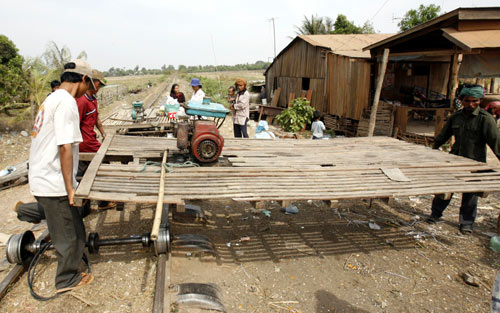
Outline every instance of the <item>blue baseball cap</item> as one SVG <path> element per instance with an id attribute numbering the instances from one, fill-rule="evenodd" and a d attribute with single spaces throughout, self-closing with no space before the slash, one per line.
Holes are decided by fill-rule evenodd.
<path id="1" fill-rule="evenodd" d="M 193 86 L 201 86 L 201 84 L 200 79 L 196 78 L 193 78 L 191 81 L 190 85 Z"/>

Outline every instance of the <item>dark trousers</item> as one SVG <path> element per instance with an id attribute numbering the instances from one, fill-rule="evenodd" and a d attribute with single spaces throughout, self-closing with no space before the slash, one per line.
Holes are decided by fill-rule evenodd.
<path id="1" fill-rule="evenodd" d="M 472 225 L 475 220 L 477 212 L 477 208 L 478 196 L 474 193 L 463 193 L 461 205 L 460 210 L 460 216 L 459 221 L 460 225 Z M 443 214 L 443 212 L 447 207 L 451 201 L 451 197 L 449 200 L 445 200 L 437 196 L 434 197 L 432 204 L 432 216 L 440 218 Z"/>
<path id="2" fill-rule="evenodd" d="M 56 252 L 58 263 L 55 281 L 56 288 L 59 289 L 77 285 L 81 278 L 79 268 L 84 253 L 86 234 L 83 218 L 90 212 L 89 206 L 79 208 L 70 206 L 66 195 L 62 197 L 36 197 L 37 203 L 21 204 L 18 209 L 18 218 L 23 221 L 38 223 L 43 219 L 46 219 L 51 240 Z"/>
<path id="3" fill-rule="evenodd" d="M 234 124 L 233 125 L 234 133 L 234 137 L 237 138 L 241 138 L 241 137 L 245 138 L 249 138 L 247 131 L 247 126 L 248 118 L 247 118 L 244 125 Z"/>

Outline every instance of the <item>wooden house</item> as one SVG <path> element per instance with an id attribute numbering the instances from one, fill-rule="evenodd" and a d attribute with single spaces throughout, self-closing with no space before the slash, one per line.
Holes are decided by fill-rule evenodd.
<path id="1" fill-rule="evenodd" d="M 495 83 L 495 77 L 500 77 L 500 7 L 485 7 L 481 8 L 459 8 L 406 31 L 367 46 L 364 50 L 369 50 L 374 60 L 380 60 L 384 50 L 388 50 L 388 62 L 382 91 L 381 99 L 397 102 L 396 125 L 401 133 L 406 132 L 409 111 L 435 110 L 436 118 L 435 133 L 439 132 L 442 127 L 446 110 L 451 111 L 459 81 L 472 78 L 477 82 L 482 81 L 486 89 L 492 93 L 498 92 L 498 88 Z M 415 103 L 415 96 L 428 98 L 416 107 Z M 441 99 L 442 105 L 434 105 L 432 101 Z"/>
<path id="2" fill-rule="evenodd" d="M 363 110 L 370 106 L 370 77 L 372 70 L 372 62 L 369 51 L 363 51 L 364 47 L 392 36 L 387 34 L 333 34 L 331 35 L 299 35 L 287 46 L 282 50 L 265 72 L 266 80 L 266 87 L 269 97 L 277 88 L 281 88 L 281 95 L 277 104 L 281 107 L 287 107 L 289 94 L 293 93 L 297 96 L 308 90 L 312 91 L 311 105 L 324 114 L 328 114 L 356 120 L 359 120 Z"/>

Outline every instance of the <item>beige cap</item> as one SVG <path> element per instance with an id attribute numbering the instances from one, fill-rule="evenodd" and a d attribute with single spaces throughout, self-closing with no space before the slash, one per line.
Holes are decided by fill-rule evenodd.
<path id="1" fill-rule="evenodd" d="M 99 71 L 95 69 L 93 69 L 92 72 L 92 79 L 95 80 L 99 80 L 101 86 L 106 86 L 102 72 Z"/>
<path id="2" fill-rule="evenodd" d="M 74 59 L 69 62 L 69 63 L 73 63 L 75 64 L 75 68 L 71 69 L 65 69 L 64 72 L 71 72 L 83 75 L 87 75 L 90 79 L 92 84 L 93 89 L 95 90 L 96 88 L 93 81 L 92 69 L 89 64 L 85 61 L 81 59 Z"/>
<path id="3" fill-rule="evenodd" d="M 68 63 L 73 63 L 75 64 L 75 68 L 73 69 L 65 69 L 64 72 L 70 72 L 86 75 L 91 78 L 92 78 L 92 70 L 90 66 L 86 61 L 79 59 L 75 59 L 71 61 Z"/>

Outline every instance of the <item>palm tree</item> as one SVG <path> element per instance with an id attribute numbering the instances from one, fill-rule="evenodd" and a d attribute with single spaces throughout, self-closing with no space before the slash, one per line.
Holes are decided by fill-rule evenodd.
<path id="1" fill-rule="evenodd" d="M 25 60 L 23 67 L 24 73 L 29 73 L 27 78 L 29 93 L 29 100 L 31 104 L 32 118 L 33 118 L 42 102 L 44 101 L 47 95 L 50 91 L 50 82 L 54 79 L 58 79 L 58 70 L 49 68 L 50 67 L 46 66 L 39 56 L 35 58 L 30 58 Z"/>
<path id="2" fill-rule="evenodd" d="M 53 41 L 48 43 L 46 51 L 43 55 L 45 62 L 49 68 L 54 69 L 60 74 L 64 71 L 64 64 L 70 62 L 72 58 L 71 52 L 67 46 L 63 46 L 60 49 L 57 44 Z M 87 59 L 87 55 L 85 51 L 81 51 L 77 57 L 77 59 L 81 59 L 85 60 Z"/>
<path id="3" fill-rule="evenodd" d="M 297 30 L 296 33 L 298 35 L 307 35 L 324 34 L 328 34 L 329 30 L 332 28 L 333 24 L 331 19 L 327 18 L 325 20 L 328 24 L 324 23 L 323 18 L 324 17 L 320 17 L 312 15 L 310 20 L 305 15 L 301 27 L 295 26 Z"/>

